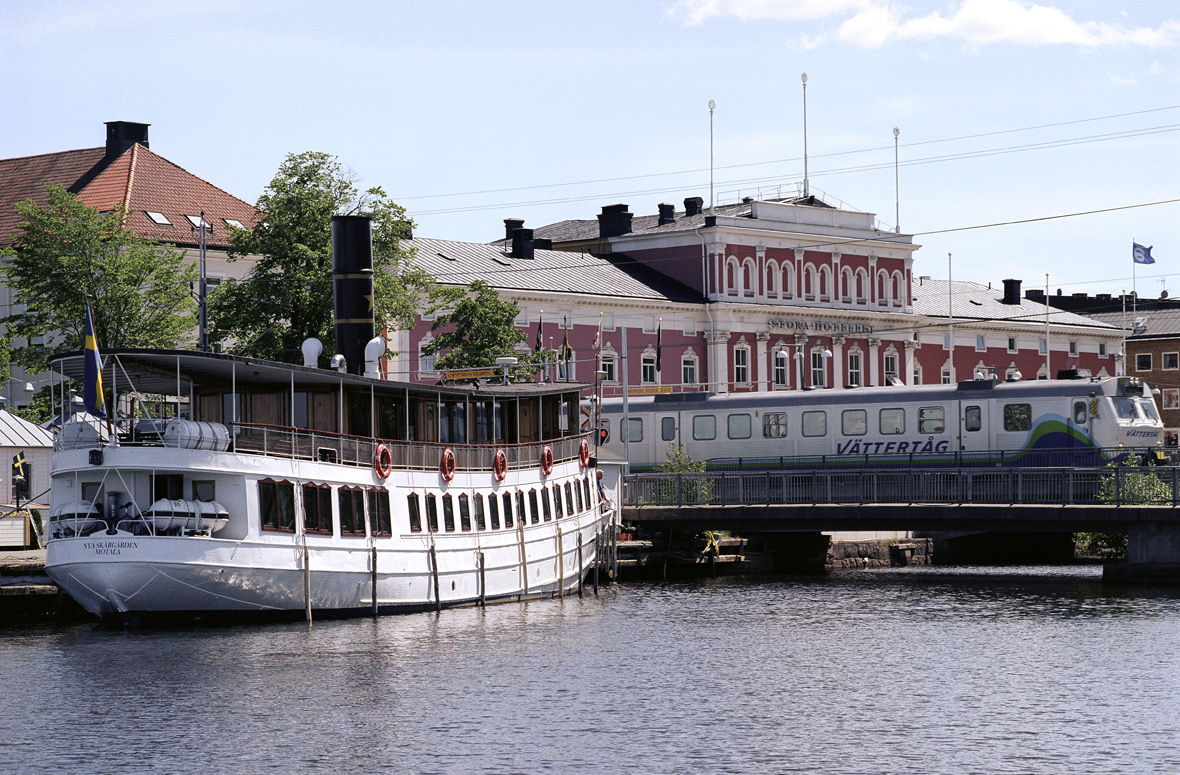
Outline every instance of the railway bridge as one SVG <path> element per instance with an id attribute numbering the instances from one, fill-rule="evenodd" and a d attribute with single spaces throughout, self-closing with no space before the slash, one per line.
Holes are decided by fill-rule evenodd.
<path id="1" fill-rule="evenodd" d="M 628 474 L 624 478 L 622 521 L 660 530 L 726 530 L 742 533 L 891 530 L 979 532 L 1125 532 L 1128 536 L 1128 562 L 1104 567 L 1104 579 L 1112 581 L 1180 582 L 1180 466 L 1110 466 L 1096 468 L 1060 467 L 991 469 L 963 468 L 860 469 Z"/>

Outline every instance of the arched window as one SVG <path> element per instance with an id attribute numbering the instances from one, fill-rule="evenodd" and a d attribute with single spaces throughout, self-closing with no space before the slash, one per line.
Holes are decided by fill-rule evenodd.
<path id="1" fill-rule="evenodd" d="M 899 271 L 893 274 L 892 290 L 891 293 L 894 307 L 900 307 L 904 305 L 905 296 L 904 289 L 904 278 L 901 272 Z"/>
<path id="2" fill-rule="evenodd" d="M 858 304 L 863 304 L 867 303 L 868 289 L 868 275 L 865 269 L 857 269 L 855 277 L 855 299 Z"/>
<path id="3" fill-rule="evenodd" d="M 818 295 L 822 301 L 830 301 L 832 295 L 831 286 L 831 269 L 827 266 L 821 266 L 818 273 L 819 280 Z"/>
<path id="4" fill-rule="evenodd" d="M 793 299 L 795 292 L 795 283 L 793 266 L 789 263 L 783 263 L 781 270 L 781 276 L 780 297 L 784 299 Z"/>
<path id="5" fill-rule="evenodd" d="M 816 271 L 814 266 L 808 265 L 804 269 L 803 276 L 804 283 L 803 292 L 803 296 L 805 300 L 814 300 L 816 296 L 816 287 L 818 283 L 816 275 Z"/>
<path id="6" fill-rule="evenodd" d="M 889 282 L 888 273 L 883 270 L 878 273 L 877 282 L 877 294 L 879 306 L 889 306 Z"/>
<path id="7" fill-rule="evenodd" d="M 738 266 L 737 259 L 731 257 L 726 261 L 725 284 L 725 290 L 727 295 L 734 296 L 738 296 L 738 287 L 737 280 Z"/>
<path id="8" fill-rule="evenodd" d="M 844 267 L 841 271 L 841 279 L 839 296 L 841 301 L 845 303 L 852 303 L 853 291 L 854 275 L 850 267 Z"/>
<path id="9" fill-rule="evenodd" d="M 778 282 L 780 277 L 778 267 L 775 262 L 771 261 L 766 264 L 765 276 L 764 293 L 767 298 L 774 298 L 780 295 L 780 289 Z"/>
<path id="10" fill-rule="evenodd" d="M 745 297 L 754 297 L 755 293 L 755 283 L 756 271 L 753 259 L 746 259 L 742 265 L 742 295 Z"/>

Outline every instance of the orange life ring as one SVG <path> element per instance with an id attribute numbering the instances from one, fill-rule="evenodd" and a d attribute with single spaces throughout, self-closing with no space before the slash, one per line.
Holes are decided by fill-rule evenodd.
<path id="1" fill-rule="evenodd" d="M 503 449 L 497 449 L 495 453 L 493 468 L 493 473 L 496 481 L 502 481 L 506 478 L 507 470 L 507 464 L 506 455 Z"/>
<path id="2" fill-rule="evenodd" d="M 552 472 L 554 463 L 553 454 L 551 447 L 547 445 L 542 450 L 540 465 L 543 476 L 547 476 Z"/>
<path id="3" fill-rule="evenodd" d="M 441 476 L 444 482 L 449 482 L 453 479 L 455 472 L 455 458 L 453 452 L 450 448 L 445 448 L 441 456 L 439 467 Z"/>
<path id="4" fill-rule="evenodd" d="M 588 443 L 586 439 L 582 439 L 580 444 L 579 457 L 579 461 L 582 468 L 587 468 L 590 463 L 590 451 Z"/>
<path id="5" fill-rule="evenodd" d="M 388 478 L 392 472 L 392 460 L 391 453 L 385 444 L 379 444 L 376 448 L 374 456 L 374 470 L 377 476 L 382 480 Z"/>

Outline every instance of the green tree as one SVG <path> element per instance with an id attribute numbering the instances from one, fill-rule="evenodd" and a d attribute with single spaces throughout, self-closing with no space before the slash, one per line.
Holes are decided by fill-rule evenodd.
<path id="1" fill-rule="evenodd" d="M 288 155 L 256 204 L 256 225 L 250 230 L 235 230 L 231 236 L 230 261 L 256 255 L 257 261 L 244 280 L 223 282 L 210 297 L 211 342 L 234 341 L 235 350 L 279 361 L 299 362 L 301 342 L 313 336 L 322 340 L 328 353 L 334 352 L 331 217 L 337 214 L 364 214 L 373 218 L 373 259 L 375 274 L 375 314 L 378 330 L 411 327 L 422 297 L 433 283 L 428 274 L 412 265 L 412 253 L 399 243 L 413 228 L 403 208 L 391 202 L 379 186 L 360 191 L 353 174 L 342 166 L 334 156 L 319 151 Z"/>
<path id="2" fill-rule="evenodd" d="M 514 322 L 520 312 L 517 302 L 501 300 L 496 290 L 482 280 L 476 280 L 468 288 L 438 288 L 431 295 L 431 311 L 448 310 L 436 317 L 431 327 L 432 332 L 440 332 L 424 349 L 428 355 L 446 354 L 436 360 L 436 367 L 442 369 L 492 367 L 498 357 L 517 357 L 521 363 L 542 363 L 553 357 L 548 351 L 537 352 L 530 350 L 526 353 L 517 351 L 516 346 L 526 339 L 527 333 L 515 327 Z"/>
<path id="3" fill-rule="evenodd" d="M 170 246 L 150 242 L 125 228 L 127 212 L 122 208 L 101 214 L 85 205 L 59 185 L 47 185 L 49 200 L 45 208 L 28 201 L 16 205 L 21 221 L 12 256 L 1 271 L 16 303 L 25 306 L 24 311 L 14 312 L 4 319 L 7 337 L 45 337 L 46 344 L 32 344 L 12 350 L 12 360 L 34 374 L 46 369 L 49 356 L 82 349 L 86 296 L 91 293 L 96 334 L 100 348 L 141 347 L 174 348 L 191 338 L 195 323 L 191 286 L 196 280 L 197 270 L 184 262 L 184 253 Z"/>
<path id="4" fill-rule="evenodd" d="M 693 476 L 688 478 L 670 477 L 661 482 L 659 495 L 661 503 L 703 504 L 711 502 L 713 482 L 710 478 Z M 696 474 L 706 473 L 707 462 L 694 460 L 681 443 L 669 442 L 665 463 L 654 468 L 655 473 L 672 475 L 681 473 Z"/>

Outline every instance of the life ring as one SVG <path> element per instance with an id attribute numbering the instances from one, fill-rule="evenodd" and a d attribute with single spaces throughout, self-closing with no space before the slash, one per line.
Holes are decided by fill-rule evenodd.
<path id="1" fill-rule="evenodd" d="M 590 463 L 590 452 L 589 445 L 586 439 L 582 439 L 580 444 L 579 455 L 579 461 L 582 468 L 587 468 Z"/>
<path id="2" fill-rule="evenodd" d="M 376 448 L 374 456 L 374 470 L 377 476 L 383 481 L 390 476 L 392 472 L 392 460 L 391 453 L 385 444 L 379 444 Z"/>
<path id="3" fill-rule="evenodd" d="M 554 463 L 552 450 L 550 446 L 546 445 L 542 451 L 540 464 L 542 475 L 547 476 L 552 472 Z"/>
<path id="4" fill-rule="evenodd" d="M 503 481 L 506 477 L 508 465 L 505 453 L 503 449 L 497 449 L 495 453 L 493 468 L 493 474 L 497 482 Z"/>
<path id="5" fill-rule="evenodd" d="M 455 459 L 453 451 L 449 448 L 445 448 L 440 458 L 440 462 L 439 466 L 440 474 L 444 482 L 449 482 L 453 479 L 455 472 Z"/>

